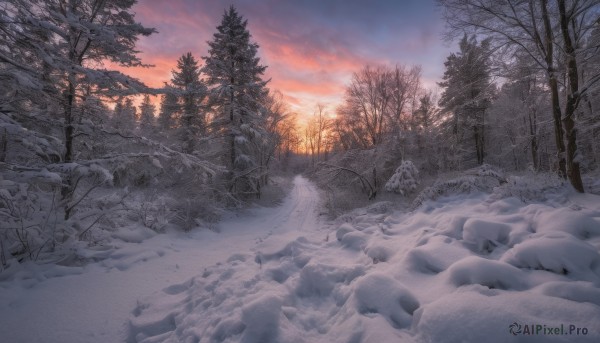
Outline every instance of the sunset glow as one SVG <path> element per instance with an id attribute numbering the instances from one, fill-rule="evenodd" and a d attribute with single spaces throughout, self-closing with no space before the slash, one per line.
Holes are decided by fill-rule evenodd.
<path id="1" fill-rule="evenodd" d="M 155 66 L 151 68 L 137 68 L 121 69 L 126 73 L 141 80 L 151 87 L 160 87 L 170 79 L 177 59 L 189 50 L 198 58 L 207 54 L 207 41 L 211 39 L 225 9 L 232 3 L 247 20 L 252 39 L 260 45 L 259 54 L 262 64 L 268 66 L 265 77 L 271 80 L 268 87 L 282 92 L 293 111 L 303 116 L 312 113 L 317 103 L 325 104 L 331 112 L 342 100 L 345 86 L 353 73 L 366 64 L 419 64 L 423 66 L 423 81 L 426 87 L 434 87 L 443 74 L 443 61 L 451 49 L 439 38 L 444 26 L 432 0 L 422 1 L 290 1 L 263 0 L 259 1 L 243 0 L 226 2 L 216 1 L 174 0 L 170 1 L 154 0 L 140 0 L 135 8 L 137 20 L 147 26 L 156 28 L 159 33 L 139 40 L 138 45 L 143 62 Z"/>

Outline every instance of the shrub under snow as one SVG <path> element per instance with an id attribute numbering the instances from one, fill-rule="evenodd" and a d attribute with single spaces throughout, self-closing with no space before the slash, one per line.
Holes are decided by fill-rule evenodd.
<path id="1" fill-rule="evenodd" d="M 418 170 L 415 166 L 412 161 L 402 161 L 401 165 L 397 168 L 395 172 L 385 185 L 385 190 L 389 192 L 393 192 L 405 195 L 415 191 L 419 183 L 418 180 Z"/>
<path id="2" fill-rule="evenodd" d="M 458 177 L 446 180 L 444 179 L 437 181 L 431 186 L 427 187 L 417 195 L 413 202 L 412 207 L 416 208 L 422 205 L 425 201 L 438 199 L 440 197 L 455 194 L 466 194 L 476 192 L 484 192 L 489 193 L 493 192 L 495 188 L 507 182 L 506 178 L 501 170 L 489 165 L 485 164 L 478 167 L 465 171 Z"/>

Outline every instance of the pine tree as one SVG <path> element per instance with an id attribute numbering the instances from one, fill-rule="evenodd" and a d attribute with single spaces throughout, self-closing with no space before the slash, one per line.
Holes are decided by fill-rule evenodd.
<path id="1" fill-rule="evenodd" d="M 420 127 L 421 131 L 427 131 L 433 123 L 436 109 L 433 100 L 432 101 L 433 96 L 431 92 L 428 92 L 419 98 L 419 107 L 415 110 L 414 115 L 414 120 L 416 125 Z"/>
<path id="2" fill-rule="evenodd" d="M 134 106 L 132 98 L 127 97 L 124 102 L 123 107 L 121 114 L 120 125 L 119 129 L 125 132 L 131 132 L 135 129 L 136 125 L 137 117 L 137 108 Z"/>
<path id="3" fill-rule="evenodd" d="M 181 111 L 180 124 L 183 149 L 186 153 L 193 153 L 196 137 L 199 133 L 201 135 L 205 133 L 205 118 L 201 110 L 202 103 L 206 96 L 207 92 L 206 87 L 200 78 L 200 69 L 197 61 L 189 51 L 188 53 L 181 56 L 177 62 L 177 69 L 172 72 L 173 76 L 171 81 L 174 87 L 176 87 L 180 95 Z"/>
<path id="4" fill-rule="evenodd" d="M 4 33 L 0 43 L 0 51 L 16 51 L 16 56 L 2 54 L 0 69 L 9 71 L 12 79 L 18 80 L 37 102 L 26 112 L 40 114 L 40 120 L 52 125 L 61 125 L 56 130 L 62 132 L 60 162 L 66 163 L 61 192 L 61 201 L 65 207 L 64 219 L 69 219 L 77 202 L 71 203 L 78 184 L 72 177 L 76 151 L 75 139 L 86 136 L 87 125 L 81 126 L 81 122 L 89 120 L 80 116 L 86 112 L 81 110 L 83 99 L 92 94 L 99 97 L 111 97 L 134 93 L 146 87 L 142 83 L 117 71 L 104 69 L 106 61 L 125 67 L 142 65 L 135 49 L 135 43 L 140 36 L 148 36 L 156 31 L 136 22 L 131 9 L 136 0 L 5 0 L 0 11 L 0 31 Z M 24 63 L 13 57 L 24 58 Z"/>
<path id="5" fill-rule="evenodd" d="M 232 5 L 224 14 L 221 23 L 209 44 L 208 56 L 204 57 L 205 63 L 203 71 L 207 78 L 207 83 L 210 88 L 210 102 L 213 106 L 216 126 L 226 138 L 223 149 L 224 163 L 230 173 L 230 189 L 235 192 L 251 192 L 260 193 L 259 179 L 262 171 L 258 160 L 260 145 L 259 141 L 265 137 L 261 114 L 261 104 L 268 92 L 266 86 L 267 82 L 262 79 L 266 67 L 261 65 L 257 54 L 258 44 L 251 42 L 251 36 L 246 27 L 247 23 Z"/>
<path id="6" fill-rule="evenodd" d="M 112 112 L 111 121 L 111 123 L 114 128 L 118 128 L 122 126 L 121 120 L 123 119 L 123 99 L 119 98 L 121 99 L 118 99 Z"/>
<path id="7" fill-rule="evenodd" d="M 161 131 L 167 133 L 175 127 L 175 116 L 177 116 L 179 109 L 178 99 L 176 95 L 169 85 L 167 85 L 167 92 L 162 95 L 161 99 L 159 116 L 158 120 L 158 124 Z"/>
<path id="8" fill-rule="evenodd" d="M 116 71 L 101 69 L 101 63 L 107 60 L 122 66 L 142 66 L 140 59 L 136 56 L 135 43 L 140 35 L 151 35 L 156 31 L 135 22 L 131 8 L 137 1 L 109 0 L 105 1 L 85 0 L 69 0 L 65 1 L 53 0 L 42 1 L 20 0 L 7 0 L 10 4 L 8 16 L 15 18 L 6 28 L 13 39 L 32 55 L 37 57 L 37 62 L 32 66 L 44 71 L 36 82 L 45 86 L 44 92 L 51 95 L 61 104 L 64 129 L 64 162 L 72 162 L 74 154 L 73 144 L 76 137 L 77 107 L 84 93 L 91 88 L 97 94 L 105 96 L 119 95 L 117 93 L 136 91 L 132 88 L 144 88 L 141 83 Z M 41 37 L 40 28 L 50 28 Z M 36 11 L 30 10 L 34 2 Z"/>
<path id="9" fill-rule="evenodd" d="M 151 131 L 154 126 L 154 118 L 156 109 L 154 105 L 151 103 L 149 95 L 145 95 L 141 104 L 140 105 L 140 113 L 139 124 L 142 134 L 147 134 Z"/>
<path id="10" fill-rule="evenodd" d="M 460 52 L 449 55 L 444 64 L 446 68 L 443 79 L 439 84 L 444 90 L 439 103 L 443 110 L 453 115 L 453 124 L 452 131 L 458 142 L 457 150 L 475 151 L 477 165 L 483 164 L 485 155 L 485 144 L 484 119 L 486 110 L 490 105 L 493 89 L 490 79 L 489 56 L 489 41 L 485 40 L 478 44 L 474 36 L 469 38 L 465 35 L 459 43 Z M 470 148 L 461 146 L 467 142 L 469 135 L 473 143 Z"/>

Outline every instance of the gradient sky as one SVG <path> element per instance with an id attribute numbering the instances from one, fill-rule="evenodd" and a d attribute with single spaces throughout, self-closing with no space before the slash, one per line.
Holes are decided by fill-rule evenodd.
<path id="1" fill-rule="evenodd" d="M 443 62 L 452 49 L 441 38 L 444 24 L 433 0 L 244 0 L 219 1 L 215 0 L 140 0 L 134 8 L 136 19 L 146 26 L 156 28 L 159 33 L 140 40 L 137 44 L 144 62 L 156 66 L 150 69 L 127 69 L 127 74 L 137 77 L 151 86 L 159 87 L 169 80 L 178 58 L 189 51 L 199 59 L 207 54 L 207 41 L 211 40 L 226 8 L 233 4 L 244 18 L 248 20 L 248 28 L 258 46 L 262 64 L 268 66 L 265 77 L 270 79 L 269 88 L 281 90 L 294 111 L 302 115 L 311 114 L 317 103 L 322 103 L 332 111 L 343 99 L 344 89 L 352 74 L 367 64 L 388 64 L 421 65 L 423 69 L 423 81 L 426 87 L 434 87 L 443 75 Z"/>

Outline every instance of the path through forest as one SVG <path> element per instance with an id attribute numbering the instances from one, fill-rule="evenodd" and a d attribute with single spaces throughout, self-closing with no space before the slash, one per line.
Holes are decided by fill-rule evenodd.
<path id="1" fill-rule="evenodd" d="M 156 235 L 143 241 L 134 231 L 127 240 L 133 242 L 117 242 L 111 247 L 100 247 L 94 251 L 77 251 L 89 261 L 98 261 L 79 267 L 43 266 L 28 265 L 15 276 L 16 282 L 0 282 L 0 337 L 7 342 L 123 342 L 128 326 L 128 319 L 137 304 L 137 299 L 200 274 L 208 267 L 223 262 L 233 254 L 260 254 L 261 250 L 294 240 L 296 236 L 320 228 L 317 209 L 319 202 L 319 195 L 314 185 L 302 176 L 295 176 L 293 188 L 280 206 L 272 208 L 262 208 L 249 210 L 245 213 L 227 218 L 218 225 L 219 233 L 206 230 L 198 230 L 187 233 L 172 233 Z"/>

